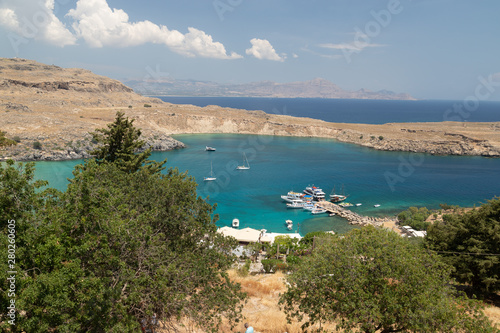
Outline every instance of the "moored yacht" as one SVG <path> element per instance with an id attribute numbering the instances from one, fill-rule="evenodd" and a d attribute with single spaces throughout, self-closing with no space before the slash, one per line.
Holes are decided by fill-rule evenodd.
<path id="1" fill-rule="evenodd" d="M 302 200 L 298 199 L 294 199 L 289 203 L 286 204 L 287 208 L 303 208 L 305 204 L 306 203 Z"/>
<path id="2" fill-rule="evenodd" d="M 329 197 L 331 202 L 334 203 L 342 202 L 342 201 L 346 200 L 347 196 L 343 194 L 345 193 L 342 186 L 342 194 L 336 194 L 335 191 L 335 187 L 334 187 Z"/>
<path id="3" fill-rule="evenodd" d="M 311 209 L 311 214 L 319 214 L 326 213 L 327 211 L 326 209 L 318 207 L 314 208 L 312 211 Z"/>
<path id="4" fill-rule="evenodd" d="M 291 203 L 294 200 L 298 200 L 296 199 L 302 200 L 302 199 L 304 196 L 304 194 L 296 192 L 291 191 L 286 194 L 288 195 L 281 195 L 281 197 L 283 200 Z"/>
<path id="5" fill-rule="evenodd" d="M 246 170 L 250 169 L 250 167 L 248 161 L 248 160 L 245 153 L 243 154 L 244 156 L 244 161 L 243 165 L 239 165 L 235 168 L 238 170 Z M 246 165 L 245 163 L 246 160 Z"/>
<path id="6" fill-rule="evenodd" d="M 312 210 L 316 207 L 315 206 L 314 204 L 310 202 L 306 202 L 306 204 L 305 202 L 302 208 L 303 208 L 303 209 L 311 211 Z"/>
<path id="7" fill-rule="evenodd" d="M 315 186 L 308 186 L 303 192 L 306 194 L 311 195 L 315 201 L 321 201 L 325 199 L 325 194 L 322 190 L 322 189 Z"/>

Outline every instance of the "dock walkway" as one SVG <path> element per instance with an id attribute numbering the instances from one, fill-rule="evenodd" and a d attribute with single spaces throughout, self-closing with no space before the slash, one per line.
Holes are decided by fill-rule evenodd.
<path id="1" fill-rule="evenodd" d="M 369 225 L 382 226 L 384 222 L 395 221 L 395 218 L 380 218 L 364 216 L 356 213 L 350 210 L 344 208 L 338 205 L 328 201 L 321 201 L 316 204 L 325 209 L 330 213 L 334 213 L 339 216 L 348 220 L 349 224 L 356 225 Z"/>

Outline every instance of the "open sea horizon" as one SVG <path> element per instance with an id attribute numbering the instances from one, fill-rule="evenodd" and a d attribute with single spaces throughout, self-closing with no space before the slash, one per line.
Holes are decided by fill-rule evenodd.
<path id="1" fill-rule="evenodd" d="M 240 228 L 248 227 L 283 233 L 299 231 L 302 235 L 312 231 L 333 231 L 343 233 L 353 228 L 344 219 L 326 215 L 313 215 L 303 210 L 287 208 L 279 196 L 291 191 L 301 191 L 308 185 L 320 186 L 328 196 L 334 187 L 338 193 L 343 187 L 349 202 L 363 204 L 358 207 L 350 207 L 353 211 L 370 216 L 393 216 L 411 206 L 439 209 L 441 203 L 464 206 L 480 205 L 500 194 L 500 159 L 465 156 L 435 156 L 428 154 L 379 151 L 329 139 L 230 134 L 197 134 L 173 136 L 186 144 L 187 148 L 165 152 L 154 152 L 150 158 L 157 160 L 168 159 L 167 167 L 175 167 L 193 176 L 198 184 L 198 194 L 217 206 L 215 213 L 219 214 L 218 226 L 230 226 L 233 218 L 240 219 Z M 164 101 L 202 106 L 211 104 L 252 110 L 259 109 L 267 112 L 309 117 L 338 122 L 383 123 L 387 122 L 442 121 L 443 113 L 458 102 L 440 101 L 392 101 L 354 100 L 287 99 L 179 97 L 162 97 Z M 36 163 L 36 178 L 49 180 L 49 186 L 64 190 L 75 165 L 84 161 L 69 161 L 51 162 L 45 161 Z M 481 102 L 475 111 L 465 121 L 500 121 L 500 102 Z M 236 170 L 236 166 L 243 163 L 244 153 L 250 165 L 250 170 Z M 205 183 L 202 179 L 210 174 L 211 164 L 217 180 Z M 295 223 L 292 231 L 287 231 L 285 222 L 289 218 Z M 205 152 L 205 145 L 217 148 L 215 152 Z"/>

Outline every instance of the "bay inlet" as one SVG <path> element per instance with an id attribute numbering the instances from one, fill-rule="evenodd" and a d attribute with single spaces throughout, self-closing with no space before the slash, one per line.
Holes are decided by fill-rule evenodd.
<path id="1" fill-rule="evenodd" d="M 440 203 L 465 206 L 479 205 L 500 194 L 500 159 L 460 156 L 436 156 L 425 154 L 380 151 L 345 143 L 340 143 L 332 139 L 285 137 L 227 134 L 198 134 L 194 135 L 179 135 L 173 136 L 187 145 L 185 149 L 163 152 L 154 152 L 150 158 L 157 160 L 168 159 L 167 165 L 189 173 L 198 183 L 198 194 L 213 203 L 217 203 L 218 226 L 229 226 L 234 218 L 240 219 L 240 228 L 248 227 L 282 233 L 299 231 L 303 235 L 308 232 L 322 230 L 332 230 L 340 234 L 353 228 L 343 219 L 335 216 L 315 215 L 300 209 L 288 209 L 279 196 L 290 191 L 301 191 L 308 185 L 320 186 L 328 196 L 335 186 L 337 193 L 343 186 L 349 202 L 363 204 L 349 208 L 360 214 L 377 217 L 392 216 L 411 206 L 425 206 L 429 208 L 439 208 Z M 49 180 L 49 186 L 64 190 L 74 166 L 83 160 L 56 162 L 36 162 L 36 178 Z M 250 170 L 235 170 L 240 163 L 244 152 L 251 166 Z M 211 164 L 217 180 L 213 182 L 203 182 L 203 178 L 210 174 Z M 288 218 L 294 222 L 294 229 L 288 232 L 285 223 Z M 206 146 L 216 147 L 216 152 L 205 152 Z"/>

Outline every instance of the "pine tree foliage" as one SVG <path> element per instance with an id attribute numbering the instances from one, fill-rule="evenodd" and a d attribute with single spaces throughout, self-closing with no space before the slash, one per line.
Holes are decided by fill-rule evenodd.
<path id="1" fill-rule="evenodd" d="M 114 163 L 120 166 L 123 171 L 130 172 L 135 172 L 145 165 L 151 172 L 158 172 L 162 170 L 166 160 L 160 163 L 147 160 L 151 154 L 150 148 L 138 153 L 145 145 L 145 141 L 139 139 L 141 135 L 141 131 L 133 126 L 134 119 L 130 120 L 126 118 L 123 112 L 117 112 L 115 120 L 113 123 L 107 125 L 107 128 L 98 129 L 91 133 L 94 141 L 98 144 L 97 148 L 90 152 L 100 163 Z"/>
<path id="2" fill-rule="evenodd" d="M 488 293 L 500 291 L 500 199 L 496 198 L 476 209 L 461 215 L 449 215 L 444 221 L 436 223 L 429 228 L 425 244 L 432 250 L 441 251 L 441 255 L 447 263 L 451 264 L 455 269 L 453 274 L 458 281 L 469 284 L 479 293 Z"/>

